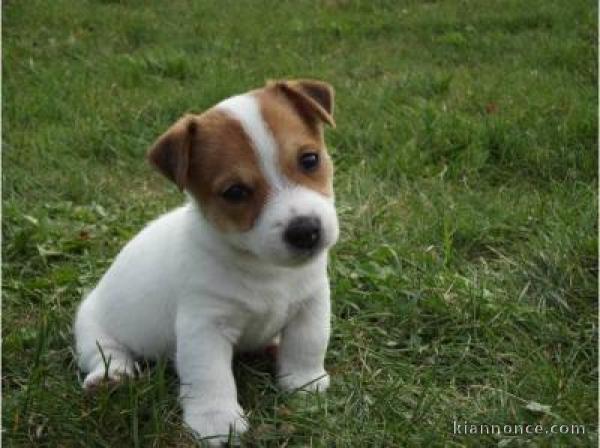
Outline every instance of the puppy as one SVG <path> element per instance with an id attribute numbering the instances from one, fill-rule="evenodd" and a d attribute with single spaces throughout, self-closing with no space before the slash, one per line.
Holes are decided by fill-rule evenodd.
<path id="1" fill-rule="evenodd" d="M 333 125 L 334 91 L 328 83 L 309 80 L 270 82 L 265 87 L 224 100 L 200 115 L 186 115 L 173 125 L 149 148 L 148 159 L 160 172 L 190 196 L 191 202 L 152 221 L 124 247 L 93 291 L 81 303 L 74 326 L 80 369 L 86 373 L 83 388 L 91 388 L 103 380 L 134 375 L 134 359 L 166 356 L 174 359 L 180 380 L 180 395 L 185 423 L 201 437 L 214 436 L 215 444 L 245 432 L 248 425 L 238 401 L 231 367 L 233 352 L 260 350 L 280 338 L 277 360 L 278 382 L 284 390 L 324 391 L 330 383 L 323 366 L 330 330 L 330 291 L 327 272 L 327 251 L 339 238 L 332 183 L 333 167 L 324 142 L 323 125 Z"/>

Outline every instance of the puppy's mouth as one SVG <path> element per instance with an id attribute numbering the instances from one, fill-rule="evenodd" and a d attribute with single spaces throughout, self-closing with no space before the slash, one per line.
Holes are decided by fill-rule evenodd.
<path id="1" fill-rule="evenodd" d="M 291 255 L 287 264 L 294 266 L 299 266 L 309 262 L 310 261 L 319 254 L 321 253 L 324 247 L 321 246 L 310 249 L 304 250 L 290 250 Z"/>
<path id="2" fill-rule="evenodd" d="M 286 250 L 278 256 L 273 257 L 252 249 L 235 245 L 231 246 L 241 259 L 260 261 L 261 260 L 284 267 L 298 267 L 308 263 L 325 250 L 327 246 L 324 241 L 320 240 L 318 244 L 311 247 L 303 248 L 294 247 L 288 244 L 284 244 Z"/>

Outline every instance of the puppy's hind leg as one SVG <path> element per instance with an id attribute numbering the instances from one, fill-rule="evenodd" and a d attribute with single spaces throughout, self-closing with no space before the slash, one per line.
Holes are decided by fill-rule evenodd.
<path id="1" fill-rule="evenodd" d="M 80 369 L 87 374 L 83 383 L 83 389 L 92 389 L 106 381 L 117 382 L 126 376 L 131 377 L 135 374 L 135 362 L 130 352 L 124 346 L 113 339 L 98 323 L 84 302 L 78 312 L 75 324 L 76 347 Z"/>

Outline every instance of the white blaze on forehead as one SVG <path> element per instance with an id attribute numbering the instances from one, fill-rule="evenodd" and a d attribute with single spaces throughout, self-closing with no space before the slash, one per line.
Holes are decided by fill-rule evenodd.
<path id="1" fill-rule="evenodd" d="M 216 105 L 216 108 L 225 112 L 230 116 L 240 122 L 243 129 L 249 138 L 256 152 L 264 175 L 273 188 L 280 188 L 284 186 L 285 182 L 280 173 L 277 161 L 277 146 L 274 138 L 265 121 L 262 116 L 258 99 L 254 94 L 243 94 L 226 99 Z"/>

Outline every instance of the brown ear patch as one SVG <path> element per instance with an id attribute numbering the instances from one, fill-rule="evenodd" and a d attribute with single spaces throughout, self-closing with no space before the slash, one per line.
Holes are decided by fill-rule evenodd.
<path id="1" fill-rule="evenodd" d="M 315 126 L 308 123 L 287 95 L 279 87 L 267 88 L 257 94 L 260 104 L 262 117 L 273 136 L 277 145 L 277 165 L 282 174 L 294 184 L 301 185 L 327 196 L 333 196 L 333 166 L 324 142 L 322 126 Z M 316 170 L 309 172 L 302 171 L 299 160 L 303 153 L 316 153 L 320 160 L 320 165 Z"/>
<path id="2" fill-rule="evenodd" d="M 186 187 L 188 175 L 189 161 L 197 133 L 197 118 L 192 115 L 185 115 L 174 124 L 163 134 L 158 139 L 148 151 L 147 156 L 152 165 L 158 169 L 161 173 L 173 182 L 182 190 Z"/>
<path id="3" fill-rule="evenodd" d="M 278 81 L 273 84 L 284 93 L 290 100 L 303 117 L 309 121 L 313 126 L 316 121 L 324 122 L 335 128 L 335 122 L 333 118 L 334 102 L 334 88 L 329 84 L 324 82 L 313 80 L 294 80 L 290 81 Z"/>
<path id="4" fill-rule="evenodd" d="M 321 81 L 313 80 L 295 80 L 287 82 L 290 87 L 296 88 L 315 101 L 333 118 L 334 104 L 334 97 L 335 93 L 333 87 L 329 84 Z"/>

